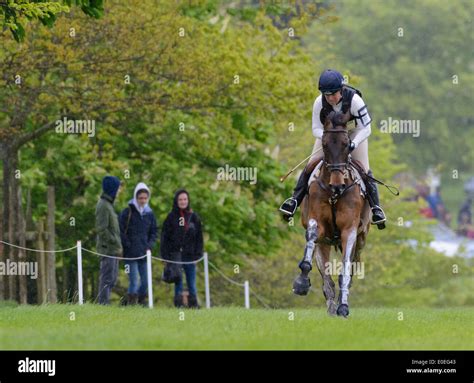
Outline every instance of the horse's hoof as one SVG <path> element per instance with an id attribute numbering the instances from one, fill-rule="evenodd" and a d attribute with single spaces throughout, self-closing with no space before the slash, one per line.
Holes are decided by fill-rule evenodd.
<path id="1" fill-rule="evenodd" d="M 340 304 L 337 309 L 337 315 L 345 317 L 345 318 L 349 316 L 349 308 L 347 304 Z"/>
<path id="2" fill-rule="evenodd" d="M 310 280 L 308 277 L 304 277 L 300 275 L 295 280 L 293 286 L 293 292 L 297 295 L 301 295 L 303 296 L 308 294 L 311 285 Z"/>
<path id="3" fill-rule="evenodd" d="M 337 312 L 337 306 L 335 302 L 334 301 L 330 301 L 332 302 L 327 303 L 328 307 L 327 309 L 327 313 L 331 316 L 335 316 Z"/>

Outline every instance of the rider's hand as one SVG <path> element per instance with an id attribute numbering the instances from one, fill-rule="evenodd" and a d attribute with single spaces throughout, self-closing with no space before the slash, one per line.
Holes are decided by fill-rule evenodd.
<path id="1" fill-rule="evenodd" d="M 355 143 L 352 141 L 350 141 L 349 146 L 349 152 L 352 152 L 356 147 Z"/>

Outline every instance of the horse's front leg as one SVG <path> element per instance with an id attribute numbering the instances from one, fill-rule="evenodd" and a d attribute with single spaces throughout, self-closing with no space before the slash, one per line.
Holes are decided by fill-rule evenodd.
<path id="1" fill-rule="evenodd" d="M 342 272 L 339 276 L 339 304 L 337 310 L 337 315 L 345 317 L 349 316 L 349 305 L 348 300 L 351 277 L 351 257 L 356 245 L 357 235 L 357 226 L 353 226 L 341 232 L 341 236 L 343 252 L 342 267 Z"/>
<path id="2" fill-rule="evenodd" d="M 311 284 L 308 275 L 312 268 L 312 264 L 313 254 L 315 247 L 315 242 L 318 236 L 318 228 L 316 220 L 314 218 L 310 218 L 307 226 L 306 233 L 306 244 L 303 258 L 299 264 L 299 268 L 301 269 L 301 273 L 295 280 L 293 286 L 293 292 L 298 295 L 306 295 L 309 291 Z"/>

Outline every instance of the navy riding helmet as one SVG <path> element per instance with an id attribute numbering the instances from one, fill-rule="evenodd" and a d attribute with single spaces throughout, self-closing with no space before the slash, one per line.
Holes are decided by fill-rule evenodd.
<path id="1" fill-rule="evenodd" d="M 341 73 L 335 70 L 327 69 L 320 75 L 318 87 L 320 91 L 324 94 L 332 94 L 339 90 L 341 90 L 343 85 L 344 79 Z"/>

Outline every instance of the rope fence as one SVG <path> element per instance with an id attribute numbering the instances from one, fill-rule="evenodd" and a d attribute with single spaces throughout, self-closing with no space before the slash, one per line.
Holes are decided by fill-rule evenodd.
<path id="1" fill-rule="evenodd" d="M 270 307 L 250 288 L 248 279 L 243 283 L 238 282 L 228 277 L 215 265 L 209 261 L 207 252 L 204 252 L 202 257 L 193 261 L 176 261 L 165 259 L 151 255 L 151 251 L 149 249 L 145 255 L 135 258 L 132 260 L 147 259 L 148 299 L 148 304 L 149 308 L 153 308 L 152 273 L 152 260 L 156 260 L 167 263 L 180 264 L 196 264 L 203 261 L 204 267 L 205 297 L 205 305 L 208 310 L 211 306 L 209 278 L 209 264 L 223 279 L 232 284 L 244 288 L 244 304 L 246 309 L 250 309 L 250 293 L 255 296 L 258 301 L 267 308 Z M 77 253 L 78 289 L 77 293 L 79 306 L 84 304 L 83 285 L 83 279 L 82 256 L 83 252 L 106 258 L 117 259 L 120 261 L 126 261 L 132 259 L 100 253 L 82 247 L 82 242 L 78 240 L 76 245 L 67 249 L 57 250 L 41 250 L 23 247 L 19 246 L 0 240 L 2 244 L 16 248 L 39 253 L 62 253 L 76 249 Z"/>
<path id="2" fill-rule="evenodd" d="M 244 287 L 245 304 L 245 308 L 249 309 L 250 307 L 250 301 L 249 296 L 250 290 L 249 286 L 249 282 L 247 279 L 244 283 L 240 283 L 236 281 L 235 281 L 228 277 L 222 272 L 212 263 L 208 262 L 226 281 L 237 286 Z"/>
<path id="3" fill-rule="evenodd" d="M 156 256 L 152 256 L 150 250 L 144 255 L 133 259 L 133 260 L 146 259 L 147 263 L 148 295 L 148 306 L 153 309 L 152 272 L 152 260 L 155 260 L 166 263 L 183 264 L 195 264 L 203 262 L 204 268 L 205 302 L 205 306 L 207 309 L 211 308 L 210 288 L 209 277 L 209 265 L 213 268 L 219 276 L 232 285 L 243 288 L 244 292 L 244 307 L 250 309 L 250 294 L 264 307 L 268 309 L 275 308 L 269 304 L 267 300 L 255 292 L 250 286 L 249 281 L 239 282 L 232 279 L 223 272 L 213 263 L 209 261 L 207 252 L 204 252 L 202 257 L 193 261 L 175 261 L 161 258 Z M 79 305 L 84 305 L 82 254 L 85 252 L 96 256 L 117 259 L 120 261 L 126 261 L 131 259 L 122 257 L 99 253 L 89 249 L 83 248 L 81 241 L 77 241 L 76 245 L 69 248 L 57 250 L 42 250 L 19 246 L 2 240 L 0 240 L 0 244 L 27 251 L 50 254 L 53 253 L 64 253 L 76 249 L 77 253 L 78 289 L 73 296 L 77 296 Z M 404 285 L 384 284 L 379 288 L 390 289 L 397 288 Z M 316 293 L 320 292 L 313 287 L 309 289 Z"/>
<path id="4" fill-rule="evenodd" d="M 185 261 L 187 262 L 181 261 L 174 261 L 161 258 L 154 256 L 152 256 L 152 259 L 160 260 L 160 261 L 168 263 L 179 264 L 195 264 L 200 262 L 200 261 L 204 260 L 204 254 L 202 257 L 197 260 L 193 261 Z M 138 259 L 137 257 L 136 259 Z"/>
<path id="5" fill-rule="evenodd" d="M 87 248 L 82 248 L 82 251 L 86 252 L 103 257 L 114 259 L 125 260 L 129 259 L 127 258 L 117 256 L 113 256 L 104 254 L 98 253 L 94 251 L 86 249 Z M 146 258 L 146 255 L 144 255 L 139 257 L 133 258 L 133 260 L 137 260 Z M 73 247 L 75 248 L 79 247 L 77 246 Z"/>
<path id="6" fill-rule="evenodd" d="M 34 252 L 47 253 L 58 253 L 65 252 L 76 249 L 77 247 L 77 245 L 67 249 L 59 250 L 41 250 L 23 247 L 19 246 L 0 240 L 0 243 L 16 248 Z"/>

